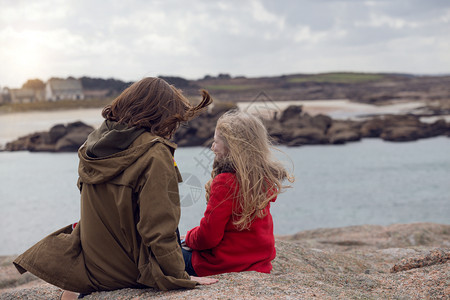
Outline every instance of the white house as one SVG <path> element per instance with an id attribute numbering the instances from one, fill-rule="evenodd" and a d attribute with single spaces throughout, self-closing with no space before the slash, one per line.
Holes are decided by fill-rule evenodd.
<path id="1" fill-rule="evenodd" d="M 81 81 L 77 79 L 71 78 L 65 79 L 53 78 L 48 80 L 46 84 L 45 91 L 45 98 L 47 101 L 70 100 L 80 100 L 84 99 L 84 95 L 82 87 Z"/>

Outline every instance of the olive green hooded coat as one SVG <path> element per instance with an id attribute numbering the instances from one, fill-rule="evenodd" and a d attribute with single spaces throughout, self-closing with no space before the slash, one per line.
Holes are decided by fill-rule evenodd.
<path id="1" fill-rule="evenodd" d="M 163 290 L 182 288 L 193 288 L 196 284 L 184 270 L 184 261 L 177 239 L 176 231 L 180 216 L 180 204 L 178 186 L 181 176 L 174 162 L 173 156 L 176 145 L 141 129 L 132 128 L 113 122 L 105 121 L 102 126 L 91 134 L 86 142 L 79 150 L 79 176 L 78 185 L 81 192 L 81 219 L 74 229 L 70 225 L 46 237 L 17 258 L 14 263 L 20 273 L 29 271 L 42 279 L 63 289 L 84 293 L 103 290 L 112 290 L 121 288 L 154 287 Z"/>

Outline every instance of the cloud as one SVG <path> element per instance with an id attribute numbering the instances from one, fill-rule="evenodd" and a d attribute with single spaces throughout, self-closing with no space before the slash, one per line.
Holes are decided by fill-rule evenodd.
<path id="1" fill-rule="evenodd" d="M 45 80 L 53 76 L 88 76 L 113 77 L 125 80 L 136 80 L 144 76 L 177 75 L 193 79 L 202 77 L 206 74 L 229 73 L 233 75 L 263 76 L 305 72 L 348 71 L 372 71 L 431 73 L 449 73 L 450 33 L 450 3 L 446 0 L 400 0 L 396 1 L 378 0 L 367 1 L 345 0 L 336 1 L 294 0 L 208 1 L 204 0 L 184 2 L 171 0 L 163 1 L 129 0 L 94 1 L 82 0 L 74 1 L 44 0 L 32 2 L 0 0 L 0 63 L 4 71 L 0 72 L 0 86 L 10 85 L 19 86 L 29 78 L 37 77 Z"/>

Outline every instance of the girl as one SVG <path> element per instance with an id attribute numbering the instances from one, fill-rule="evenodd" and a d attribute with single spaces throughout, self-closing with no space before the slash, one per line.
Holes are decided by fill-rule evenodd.
<path id="1" fill-rule="evenodd" d="M 224 114 L 217 122 L 212 149 L 215 155 L 211 179 L 206 185 L 207 207 L 199 226 L 192 229 L 185 236 L 185 246 L 192 249 L 192 253 L 183 248 L 187 272 L 192 275 L 204 276 L 229 272 L 254 271 L 270 273 L 272 267 L 271 262 L 275 257 L 275 248 L 272 217 L 270 213 L 270 203 L 275 201 L 277 196 L 286 186 L 282 186 L 282 180 L 287 179 L 293 183 L 293 177 L 289 175 L 283 165 L 271 156 L 270 145 L 266 129 L 259 119 L 249 114 L 234 111 Z"/>
<path id="2" fill-rule="evenodd" d="M 76 226 L 63 228 L 43 239 L 17 258 L 14 263 L 20 274 L 29 271 L 42 279 L 63 289 L 80 293 L 128 288 L 153 287 L 163 290 L 194 287 L 197 283 L 208 284 L 217 280 L 190 277 L 184 270 L 184 263 L 176 232 L 180 216 L 180 206 L 178 190 L 178 183 L 181 177 L 173 158 L 176 145 L 168 141 L 180 124 L 198 115 L 212 100 L 206 91 L 202 91 L 203 99 L 196 107 L 192 106 L 180 91 L 159 78 L 145 78 L 130 86 L 109 105 L 104 108 L 102 114 L 105 120 L 99 129 L 93 131 L 78 152 L 80 161 L 78 186 L 81 193 L 81 219 Z M 66 291 L 62 296 L 68 298 L 78 295 Z"/>

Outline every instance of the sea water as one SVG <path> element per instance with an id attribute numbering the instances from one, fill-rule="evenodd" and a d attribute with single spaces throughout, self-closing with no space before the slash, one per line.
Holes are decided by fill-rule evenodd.
<path id="1" fill-rule="evenodd" d="M 272 205 L 271 209 L 274 220 L 274 233 L 280 235 L 292 234 L 307 229 L 367 224 L 386 225 L 396 223 L 431 222 L 450 224 L 450 138 L 438 137 L 412 142 L 400 143 L 386 142 L 379 139 L 365 139 L 359 142 L 336 146 L 324 145 L 289 148 L 283 146 L 275 155 L 284 161 L 297 180 Z M 77 153 L 54 153 L 0 152 L 0 255 L 19 254 L 48 234 L 79 219 L 79 192 L 76 186 L 78 162 Z M 179 228 L 182 233 L 199 224 L 206 206 L 204 195 L 204 185 L 209 178 L 213 155 L 209 149 L 201 147 L 178 148 L 174 157 L 185 180 L 180 185 L 180 194 L 182 215 Z"/>

